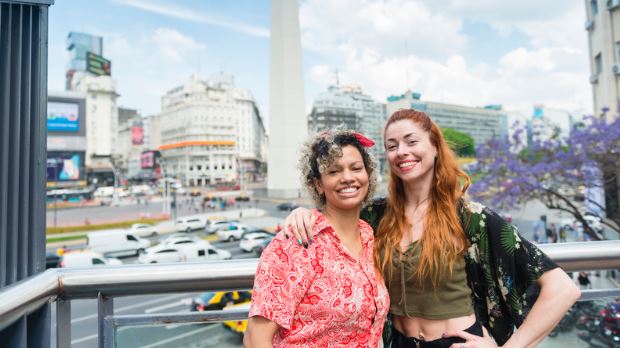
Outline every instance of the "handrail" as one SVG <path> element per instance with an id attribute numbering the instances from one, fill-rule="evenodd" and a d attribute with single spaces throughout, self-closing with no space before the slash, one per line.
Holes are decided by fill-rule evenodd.
<path id="1" fill-rule="evenodd" d="M 57 298 L 68 300 L 80 298 L 95 298 L 101 293 L 111 297 L 120 296 L 206 290 L 210 291 L 244 289 L 251 289 L 258 260 L 254 259 L 220 261 L 196 263 L 132 265 L 113 266 L 97 268 L 67 269 L 58 269 L 48 270 L 40 274 L 0 290 L 0 330 L 8 326 L 18 318 L 31 312 L 46 301 L 53 301 Z M 567 271 L 620 269 L 620 241 L 589 242 L 550 244 L 539 245 L 542 250 Z"/>

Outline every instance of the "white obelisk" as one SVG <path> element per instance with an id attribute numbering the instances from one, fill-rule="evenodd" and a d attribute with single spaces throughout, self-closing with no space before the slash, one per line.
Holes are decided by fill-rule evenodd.
<path id="1" fill-rule="evenodd" d="M 301 185 L 299 173 L 297 167 L 300 146 L 306 139 L 308 135 L 307 120 L 305 113 L 302 62 L 298 7 L 298 0 L 271 0 L 271 7 L 270 90 L 270 113 L 268 167 L 268 193 L 269 197 L 286 198 L 293 198 L 298 197 Z"/>

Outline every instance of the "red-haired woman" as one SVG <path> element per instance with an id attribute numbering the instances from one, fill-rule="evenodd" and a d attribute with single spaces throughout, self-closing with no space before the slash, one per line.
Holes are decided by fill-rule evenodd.
<path id="1" fill-rule="evenodd" d="M 411 109 L 397 111 L 388 118 L 384 131 L 385 147 L 390 169 L 389 197 L 376 200 L 362 211 L 361 217 L 376 229 L 375 262 L 385 280 L 390 293 L 392 329 L 385 331 L 386 345 L 394 347 L 448 347 L 455 348 L 488 347 L 533 347 L 548 334 L 580 295 L 580 291 L 563 271 L 535 246 L 520 236 L 516 228 L 482 205 L 466 200 L 464 194 L 469 185 L 469 178 L 459 167 L 439 128 L 426 113 Z M 306 243 L 306 227 L 313 222 L 308 210 L 298 209 L 286 220 L 298 240 Z M 540 287 L 540 293 L 533 305 L 526 301 L 526 290 L 535 283 Z"/>

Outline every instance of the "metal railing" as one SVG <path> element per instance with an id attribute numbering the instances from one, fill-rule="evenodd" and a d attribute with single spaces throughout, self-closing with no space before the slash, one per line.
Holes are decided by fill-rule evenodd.
<path id="1" fill-rule="evenodd" d="M 201 263 L 132 265 L 81 269 L 52 269 L 0 290 L 0 331 L 21 317 L 33 311 L 48 302 L 57 301 L 56 321 L 57 325 L 57 348 L 69 347 L 71 334 L 71 300 L 77 299 L 98 298 L 99 347 L 115 347 L 114 336 L 117 326 L 207 322 L 243 319 L 247 317 L 248 310 L 214 311 L 196 313 L 143 315 L 114 315 L 113 298 L 120 296 L 155 294 L 178 292 L 217 291 L 251 289 L 258 260 L 253 259 Z M 600 242 L 547 244 L 540 245 L 541 249 L 567 271 L 620 269 L 620 241 L 602 241 Z M 604 297 L 620 295 L 620 288 L 582 291 L 582 301 Z"/>

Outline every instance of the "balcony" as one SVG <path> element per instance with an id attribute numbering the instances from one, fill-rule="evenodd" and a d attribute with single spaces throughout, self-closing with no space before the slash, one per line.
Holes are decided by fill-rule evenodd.
<path id="1" fill-rule="evenodd" d="M 229 320 L 241 320 L 247 318 L 247 309 L 185 313 L 122 315 L 114 312 L 114 299 L 118 297 L 152 294 L 204 291 L 217 291 L 251 289 L 257 263 L 257 259 L 202 263 L 147 265 L 129 265 L 92 269 L 52 269 L 1 290 L 0 291 L 0 330 L 4 330 L 15 321 L 49 302 L 56 302 L 56 346 L 60 347 L 71 347 L 71 301 L 81 299 L 97 299 L 98 337 L 98 346 L 107 348 L 132 346 L 121 343 L 118 339 L 121 328 L 178 324 L 201 324 Z M 620 269 L 620 241 L 601 241 L 603 242 L 546 244 L 540 246 L 546 253 L 567 271 Z M 591 301 L 620 296 L 620 288 L 583 290 L 581 301 Z M 584 343 L 568 336 L 570 346 L 579 346 Z M 206 347 L 209 342 L 201 342 Z"/>

